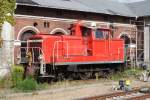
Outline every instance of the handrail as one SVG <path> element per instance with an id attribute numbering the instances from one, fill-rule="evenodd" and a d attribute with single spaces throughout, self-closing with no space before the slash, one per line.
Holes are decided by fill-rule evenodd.
<path id="1" fill-rule="evenodd" d="M 118 60 L 120 60 L 120 48 L 118 48 Z"/>
<path id="2" fill-rule="evenodd" d="M 29 51 L 30 49 L 32 53 L 31 54 L 32 59 L 32 63 L 40 63 L 40 73 L 44 75 L 46 71 L 45 60 L 45 56 L 43 50 L 39 47 L 20 47 L 20 49 L 25 49 L 26 53 L 26 55 Z M 35 59 L 35 54 L 36 54 L 34 50 L 34 49 L 38 49 L 39 58 L 42 54 L 42 57 L 39 62 L 36 62 Z M 21 52 L 20 51 L 20 53 L 21 53 Z M 37 59 L 38 59 L 38 58 L 37 57 Z"/>
<path id="3" fill-rule="evenodd" d="M 57 56 L 56 54 L 57 58 L 58 60 L 58 51 L 59 43 L 66 43 L 67 53 L 67 57 L 66 58 L 70 57 L 68 55 L 69 50 L 67 49 L 69 49 L 68 46 L 68 41 L 56 41 L 54 42 L 53 53 L 53 62 L 52 60 L 53 64 L 53 69 L 55 69 L 55 48 L 57 52 L 56 51 Z"/>
<path id="4" fill-rule="evenodd" d="M 29 49 L 31 49 L 32 53 L 32 57 L 34 57 L 35 54 L 34 51 L 34 49 L 38 49 L 40 55 L 40 50 L 41 52 L 42 53 L 44 62 L 45 62 L 45 55 L 43 51 L 40 47 L 20 47 L 20 50 L 21 51 L 21 49 L 24 49 L 26 51 L 26 55 Z M 33 58 L 33 61 L 31 62 L 36 63 L 35 59 Z M 20 53 L 21 53 L 21 52 L 20 52 Z"/>

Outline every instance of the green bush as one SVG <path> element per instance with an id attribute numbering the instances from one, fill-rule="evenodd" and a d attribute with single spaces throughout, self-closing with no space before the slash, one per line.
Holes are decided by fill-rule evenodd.
<path id="1" fill-rule="evenodd" d="M 15 88 L 18 90 L 20 90 L 26 92 L 36 90 L 38 88 L 38 84 L 37 84 L 36 80 L 35 80 L 32 78 L 26 78 L 26 79 L 18 83 Z"/>
<path id="2" fill-rule="evenodd" d="M 12 80 L 13 85 L 12 83 L 13 87 L 14 87 L 18 84 L 23 81 L 23 76 L 24 70 L 23 66 L 18 65 L 14 65 L 12 68 L 11 78 Z"/>
<path id="3" fill-rule="evenodd" d="M 24 92 L 30 92 L 36 90 L 40 90 L 44 89 L 48 87 L 48 84 L 46 83 L 42 84 L 38 84 L 36 80 L 35 78 L 34 80 L 34 76 L 30 75 L 27 76 L 26 79 L 23 79 L 24 70 L 23 66 L 19 65 L 15 65 L 13 66 L 12 66 L 11 70 L 11 74 L 9 76 L 2 79 L 0 79 L 0 88 L 11 88 L 15 90 L 17 92 L 23 91 Z"/>
<path id="4" fill-rule="evenodd" d="M 12 75 L 11 79 L 12 77 L 13 87 L 16 91 L 20 91 L 27 92 L 33 91 L 39 89 L 37 90 L 42 89 L 43 89 L 47 86 L 44 84 L 37 84 L 37 81 L 35 80 L 33 75 L 29 75 L 25 77 L 27 78 L 23 79 L 24 70 L 23 66 L 17 65 L 16 65 L 12 67 L 12 74 L 10 75 Z"/>
<path id="5" fill-rule="evenodd" d="M 14 87 L 20 82 L 23 80 L 23 76 L 24 70 L 23 66 L 19 65 L 13 65 L 10 70 L 11 70 L 11 73 L 6 76 L 5 77 L 0 79 L 0 88 L 9 88 Z"/>

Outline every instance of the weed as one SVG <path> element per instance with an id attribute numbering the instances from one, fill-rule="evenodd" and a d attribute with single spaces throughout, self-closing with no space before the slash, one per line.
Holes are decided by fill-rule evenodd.
<path id="1" fill-rule="evenodd" d="M 18 83 L 15 87 L 16 90 L 20 90 L 24 92 L 28 92 L 29 90 L 29 92 L 37 89 L 38 84 L 37 83 L 33 78 L 26 78 L 26 79 Z"/>
<path id="2" fill-rule="evenodd" d="M 16 85 L 23 81 L 23 75 L 24 71 L 23 66 L 16 65 L 15 64 L 12 68 L 11 78 L 13 83 L 13 87 L 18 86 Z"/>
<path id="3" fill-rule="evenodd" d="M 140 73 L 144 71 L 143 70 L 138 68 L 128 68 L 130 69 L 126 69 L 124 72 L 124 74 L 128 77 L 134 76 L 133 77 L 140 75 L 138 74 L 142 74 Z"/>
<path id="4" fill-rule="evenodd" d="M 129 68 L 127 69 L 123 70 L 125 71 L 113 73 L 110 77 L 110 79 L 115 80 L 113 81 L 117 81 L 121 79 L 133 78 L 137 78 L 141 73 L 143 70 L 138 68 Z"/>
<path id="5" fill-rule="evenodd" d="M 115 81 L 117 81 L 121 79 L 122 78 L 123 78 L 122 72 L 116 72 L 118 73 L 114 73 L 110 76 L 110 80 L 111 79 Z"/>
<path id="6" fill-rule="evenodd" d="M 41 83 L 37 84 L 37 90 L 47 89 L 49 86 L 49 85 L 50 84 L 46 83 L 39 84 Z"/>

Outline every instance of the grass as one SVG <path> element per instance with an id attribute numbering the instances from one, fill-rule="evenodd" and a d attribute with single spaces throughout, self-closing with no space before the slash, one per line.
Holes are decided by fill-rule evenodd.
<path id="1" fill-rule="evenodd" d="M 130 76 L 136 76 L 140 74 L 142 71 L 143 73 L 143 70 L 139 68 L 128 68 L 130 69 L 126 69 L 124 72 L 125 75 L 129 77 Z"/>
<path id="2" fill-rule="evenodd" d="M 16 91 L 17 92 L 31 92 L 37 90 L 45 89 L 47 85 L 45 84 L 38 84 L 37 81 L 32 77 L 34 76 L 29 76 L 25 79 L 23 79 L 23 76 L 24 70 L 23 66 L 19 65 L 14 65 L 11 70 L 11 74 L 6 77 L 2 79 L 0 79 L 0 86 L 1 90 L 3 88 L 8 89 L 12 89 Z"/>
<path id="3" fill-rule="evenodd" d="M 84 85 L 96 83 L 100 83 L 102 82 L 101 80 L 103 79 L 96 80 L 96 78 L 94 82 L 94 80 L 90 81 L 91 80 L 87 81 L 80 81 L 82 80 L 78 81 L 79 80 L 75 81 L 70 81 L 66 80 L 53 83 L 50 84 L 50 85 L 47 83 L 41 83 L 43 84 L 37 83 L 37 82 L 32 76 L 25 79 L 23 79 L 23 75 L 24 69 L 23 71 L 22 66 L 14 66 L 12 70 L 12 72 L 11 77 L 8 77 L 4 79 L 0 79 L 0 88 L 9 88 L 15 90 L 17 92 L 30 92 L 38 90 L 48 89 L 57 88 L 64 88 L 68 87 Z M 115 73 L 113 73 L 110 75 L 108 80 L 112 80 L 117 81 L 123 79 L 133 78 L 137 78 L 143 70 L 136 68 L 129 68 L 122 71 Z M 103 81 L 104 83 L 104 80 Z"/>
<path id="4" fill-rule="evenodd" d="M 129 68 L 125 69 L 125 70 L 121 72 L 113 73 L 110 77 L 111 80 L 117 81 L 121 79 L 126 79 L 131 78 L 129 79 L 134 78 L 138 78 L 143 71 L 142 69 L 138 68 Z"/>
<path id="5" fill-rule="evenodd" d="M 15 87 L 15 89 L 21 91 L 26 92 L 30 91 L 29 92 L 37 89 L 37 83 L 34 79 L 28 78 L 18 83 Z"/>
<path id="6" fill-rule="evenodd" d="M 48 87 L 48 83 L 39 84 L 41 83 L 38 84 L 36 80 L 33 78 L 30 77 L 25 79 L 24 80 L 17 84 L 14 88 L 16 92 L 33 92 L 33 91 L 46 89 Z"/>

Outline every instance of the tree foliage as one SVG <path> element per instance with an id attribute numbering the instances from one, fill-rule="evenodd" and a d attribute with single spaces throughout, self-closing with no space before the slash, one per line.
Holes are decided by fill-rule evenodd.
<path id="1" fill-rule="evenodd" d="M 0 0 L 0 28 L 4 22 L 5 21 L 7 21 L 13 25 L 14 24 L 14 20 L 13 15 L 15 10 L 15 6 L 16 0 Z"/>
<path id="2" fill-rule="evenodd" d="M 16 2 L 16 0 L 0 0 L 0 49 L 2 47 L 3 41 L 2 37 L 1 36 L 1 32 L 2 26 L 4 22 L 5 21 L 6 21 L 13 25 L 14 23 L 14 19 L 13 17 L 14 13 L 16 4 L 15 6 Z"/>

